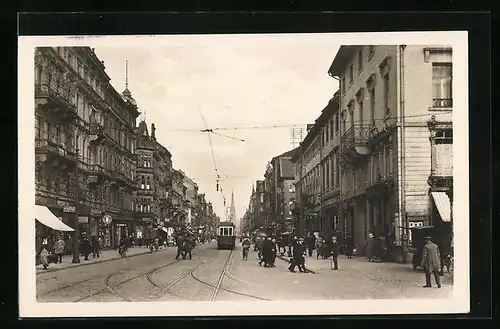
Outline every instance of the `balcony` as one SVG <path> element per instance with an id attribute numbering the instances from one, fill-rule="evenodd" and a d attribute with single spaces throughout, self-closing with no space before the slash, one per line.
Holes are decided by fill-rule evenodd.
<path id="1" fill-rule="evenodd" d="M 109 172 L 111 177 L 115 180 L 115 182 L 123 186 L 136 186 L 136 183 L 131 180 L 122 172 L 118 170 L 110 170 Z"/>
<path id="2" fill-rule="evenodd" d="M 90 138 L 90 142 L 96 142 L 100 141 L 105 138 L 104 129 L 104 127 L 98 123 L 94 122 L 92 123 L 90 123 L 87 127 L 89 131 Z"/>
<path id="3" fill-rule="evenodd" d="M 433 101 L 433 108 L 452 108 L 453 104 L 452 99 L 450 98 L 434 98 Z"/>
<path id="4" fill-rule="evenodd" d="M 152 189 L 140 189 L 140 187 L 137 191 L 137 195 L 140 196 L 153 196 L 154 194 L 154 190 Z"/>
<path id="5" fill-rule="evenodd" d="M 65 169 L 73 169 L 78 161 L 78 156 L 75 149 L 72 147 L 63 145 L 63 142 L 55 138 L 45 137 L 40 138 L 35 138 L 35 154 L 39 159 L 42 158 L 42 162 L 46 161 L 50 163 L 55 166 Z"/>
<path id="6" fill-rule="evenodd" d="M 87 166 L 89 177 L 88 175 L 88 180 L 89 184 L 93 183 L 97 183 L 100 179 L 111 176 L 108 170 L 102 166 L 97 164 L 91 164 Z"/>
<path id="7" fill-rule="evenodd" d="M 370 147 L 369 149 L 368 144 L 370 137 L 370 127 L 366 126 L 358 125 L 354 125 L 346 131 L 340 138 L 341 154 L 346 161 L 351 163 L 356 161 L 357 159 L 365 157 L 370 154 Z"/>
<path id="8" fill-rule="evenodd" d="M 78 117 L 78 113 L 77 108 L 74 103 L 70 99 L 69 94 L 65 91 L 57 89 L 50 85 L 46 83 L 36 83 L 35 86 L 35 102 L 40 108 L 45 109 L 49 111 L 61 119 L 66 121 L 70 121 Z"/>

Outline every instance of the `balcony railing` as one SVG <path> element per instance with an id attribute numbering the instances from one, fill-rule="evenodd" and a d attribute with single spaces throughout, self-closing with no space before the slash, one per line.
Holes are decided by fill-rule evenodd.
<path id="1" fill-rule="evenodd" d="M 63 90 L 59 90 L 50 85 L 46 83 L 36 83 L 35 86 L 35 98 L 46 98 L 52 101 L 54 104 L 63 109 L 70 111 L 70 114 L 77 115 L 77 107 L 70 98 L 69 94 Z"/>
<path id="2" fill-rule="evenodd" d="M 365 146 L 369 140 L 371 127 L 367 126 L 358 125 L 354 125 L 346 131 L 340 138 L 341 149 L 341 153 L 345 153 L 348 150 L 353 147 L 360 146 Z"/>
<path id="3" fill-rule="evenodd" d="M 434 98 L 433 101 L 433 107 L 436 108 L 451 108 L 453 105 L 452 99 L 450 98 Z"/>
<path id="4" fill-rule="evenodd" d="M 108 170 L 102 166 L 97 164 L 91 164 L 87 166 L 89 173 L 89 174 L 98 175 L 110 175 Z"/>
<path id="5" fill-rule="evenodd" d="M 77 154 L 75 148 L 71 146 L 65 146 L 62 141 L 55 138 L 45 137 L 41 138 L 35 138 L 35 148 L 39 150 L 36 151 L 48 152 L 46 153 L 51 152 L 72 161 L 77 161 Z"/>

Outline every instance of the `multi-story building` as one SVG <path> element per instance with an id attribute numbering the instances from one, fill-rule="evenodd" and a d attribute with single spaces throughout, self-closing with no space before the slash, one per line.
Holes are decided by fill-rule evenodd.
<path id="1" fill-rule="evenodd" d="M 341 194 L 342 198 L 340 220 L 343 232 L 353 236 L 356 245 L 362 246 L 370 232 L 376 235 L 392 237 L 399 246 L 402 234 L 409 234 L 408 227 L 429 224 L 432 219 L 433 197 L 441 221 L 451 221 L 450 202 L 452 187 L 452 49 L 447 47 L 421 46 L 368 46 L 342 46 L 330 67 L 329 74 L 340 79 L 340 138 Z"/>
<path id="2" fill-rule="evenodd" d="M 170 198 L 169 202 L 171 203 L 172 207 L 170 213 L 170 219 L 173 226 L 186 226 L 187 222 L 188 206 L 187 202 L 186 195 L 187 188 L 184 183 L 185 179 L 185 175 L 182 171 L 174 169 L 172 173 L 171 182 L 171 192 L 169 198 Z"/>
<path id="3" fill-rule="evenodd" d="M 151 134 L 149 133 L 146 122 L 144 120 L 139 123 L 137 131 L 137 145 L 136 149 L 137 161 L 137 189 L 134 202 L 135 204 L 136 216 L 142 225 L 137 226 L 137 237 L 151 237 L 157 235 L 157 229 L 163 227 L 168 219 L 169 211 L 168 196 L 170 192 L 168 182 L 172 172 L 172 164 L 171 153 L 156 140 L 156 129 L 154 124 L 151 125 Z"/>
<path id="4" fill-rule="evenodd" d="M 35 101 L 36 205 L 43 207 L 48 207 L 51 212 L 37 214 L 38 220 L 44 223 L 43 216 L 54 216 L 55 220 L 61 220 L 73 228 L 78 221 L 79 229 L 101 238 L 104 248 L 114 246 L 121 236 L 134 231 L 133 205 L 132 200 L 135 187 L 135 120 L 139 114 L 136 103 L 127 87 L 121 95 L 110 85 L 110 77 L 106 74 L 104 64 L 89 47 L 38 47 L 35 52 Z M 37 240 L 52 233 L 42 226 L 37 225 Z M 69 240 L 73 237 L 69 233 L 64 239 Z M 71 241 L 66 245 L 71 246 Z"/>
<path id="5" fill-rule="evenodd" d="M 186 188 L 186 201 L 185 199 L 187 210 L 187 224 L 191 226 L 196 226 L 201 225 L 197 221 L 194 215 L 196 210 L 197 195 L 199 188 L 197 184 L 190 178 L 184 173 L 184 184 Z"/>
<path id="6" fill-rule="evenodd" d="M 296 198 L 291 208 L 294 219 L 294 225 L 295 233 L 302 236 L 309 232 L 319 232 L 321 228 L 321 221 L 319 220 L 320 208 L 321 188 L 320 151 L 321 147 L 320 126 L 316 124 L 311 124 L 307 126 L 307 134 L 303 141 L 301 142 L 297 152 L 292 156 L 291 160 L 295 165 L 295 176 L 294 181 Z"/>
<path id="7" fill-rule="evenodd" d="M 276 231 L 288 231 L 292 229 L 293 225 L 291 206 L 295 200 L 295 187 L 294 182 L 295 172 L 295 168 L 294 164 L 291 160 L 293 155 L 297 154 L 298 150 L 297 148 L 273 158 L 270 162 L 264 175 L 265 179 L 265 188 L 264 207 L 267 211 L 269 218 L 270 225 L 276 228 Z"/>

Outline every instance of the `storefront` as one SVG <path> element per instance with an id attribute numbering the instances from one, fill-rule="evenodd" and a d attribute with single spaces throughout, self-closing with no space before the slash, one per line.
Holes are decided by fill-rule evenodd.
<path id="1" fill-rule="evenodd" d="M 68 237 L 74 230 L 62 221 L 62 216 L 58 217 L 56 215 L 62 215 L 62 210 L 58 208 L 48 207 L 39 205 L 35 205 L 35 218 L 36 222 L 35 227 L 36 232 L 35 237 L 35 244 L 36 255 L 40 252 L 42 244 L 48 245 L 51 249 L 56 236 L 60 235 Z"/>

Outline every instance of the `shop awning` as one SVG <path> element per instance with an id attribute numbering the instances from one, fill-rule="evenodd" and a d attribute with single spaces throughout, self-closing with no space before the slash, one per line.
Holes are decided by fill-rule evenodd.
<path id="1" fill-rule="evenodd" d="M 41 223 L 46 226 L 58 231 L 74 231 L 74 229 L 70 227 L 65 224 L 58 218 L 45 206 L 35 205 L 35 218 Z"/>
<path id="2" fill-rule="evenodd" d="M 434 200 L 436 206 L 443 222 L 450 222 L 451 220 L 451 205 L 450 200 L 448 196 L 445 192 L 431 192 L 432 196 Z"/>

